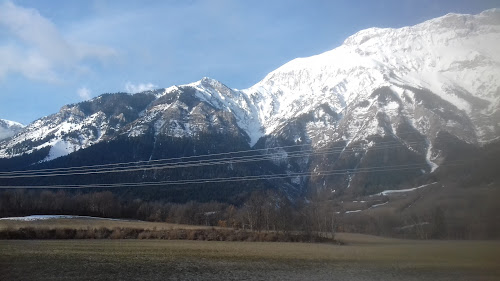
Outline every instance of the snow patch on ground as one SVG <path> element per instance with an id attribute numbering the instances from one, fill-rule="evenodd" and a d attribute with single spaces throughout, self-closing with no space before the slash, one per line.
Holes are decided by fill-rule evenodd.
<path id="1" fill-rule="evenodd" d="M 419 226 L 428 225 L 431 223 L 427 222 L 420 222 L 422 223 L 413 224 L 400 227 L 398 228 L 401 230 L 409 229 Z"/>
<path id="2" fill-rule="evenodd" d="M 86 216 L 64 215 L 29 215 L 31 216 L 15 217 L 8 217 L 0 218 L 0 220 L 5 220 L 26 221 L 37 221 L 41 220 L 60 219 L 89 219 L 104 220 L 125 221 L 127 220 L 120 219 L 106 218 L 98 217 Z"/>
<path id="3" fill-rule="evenodd" d="M 386 202 L 378 204 L 375 204 L 369 207 L 371 208 L 369 209 L 379 207 L 385 205 L 389 203 L 389 201 L 386 201 Z"/>
<path id="4" fill-rule="evenodd" d="M 422 185 L 414 188 L 397 190 L 386 190 L 371 196 L 384 195 L 384 196 L 387 195 L 397 193 L 401 193 L 410 192 L 416 190 L 432 185 L 436 184 L 438 182 L 433 182 L 433 183 Z"/>

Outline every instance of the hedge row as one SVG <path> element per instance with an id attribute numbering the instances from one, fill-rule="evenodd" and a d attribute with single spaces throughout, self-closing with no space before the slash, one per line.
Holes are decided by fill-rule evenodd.
<path id="1" fill-rule="evenodd" d="M 176 240 L 191 240 L 214 241 L 244 241 L 267 242 L 335 242 L 335 240 L 314 234 L 293 233 L 271 232 L 255 232 L 242 230 L 222 229 L 183 229 L 155 230 L 135 228 L 124 228 L 116 227 L 111 229 L 103 227 L 99 228 L 76 229 L 68 228 L 58 228 L 54 229 L 26 227 L 26 228 L 0 230 L 0 239 L 153 239 Z"/>

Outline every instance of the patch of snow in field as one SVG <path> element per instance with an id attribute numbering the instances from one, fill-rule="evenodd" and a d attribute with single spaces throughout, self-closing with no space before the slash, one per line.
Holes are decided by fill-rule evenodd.
<path id="1" fill-rule="evenodd" d="M 427 225 L 430 223 L 428 222 L 423 222 L 419 223 L 410 225 L 408 225 L 398 228 L 401 230 L 413 228 L 417 226 Z"/>
<path id="2" fill-rule="evenodd" d="M 0 220 L 5 220 L 26 221 L 36 221 L 40 220 L 59 219 L 88 219 L 105 220 L 109 220 L 122 221 L 122 219 L 103 218 L 101 217 L 82 216 L 66 215 L 29 215 L 31 216 L 17 217 L 10 217 L 0 218 Z"/>
<path id="3" fill-rule="evenodd" d="M 423 185 L 413 188 L 397 190 L 386 190 L 371 196 L 382 195 L 386 195 L 396 193 L 401 193 L 410 192 L 419 189 L 423 188 L 430 185 L 436 184 L 438 182 L 434 182 L 432 183 Z"/>
<path id="4" fill-rule="evenodd" d="M 385 205 L 389 203 L 389 201 L 386 202 L 378 204 L 375 204 L 370 207 L 370 208 L 374 208 Z"/>

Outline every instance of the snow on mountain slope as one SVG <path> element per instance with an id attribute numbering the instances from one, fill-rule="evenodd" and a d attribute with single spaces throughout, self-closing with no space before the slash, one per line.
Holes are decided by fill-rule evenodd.
<path id="1" fill-rule="evenodd" d="M 193 83 L 135 95 L 104 95 L 90 101 L 64 107 L 59 113 L 39 119 L 26 127 L 22 132 L 8 141 L 0 142 L 0 158 L 9 158 L 45 148 L 51 149 L 45 160 L 50 160 L 105 140 L 110 140 L 120 136 L 137 137 L 154 131 L 154 136 L 193 137 L 202 133 L 226 133 L 239 136 L 243 131 L 248 137 L 248 143 L 253 147 L 262 136 L 284 135 L 284 129 L 288 130 L 286 135 L 292 142 L 307 141 L 315 147 L 326 146 L 336 142 L 355 143 L 371 136 L 394 135 L 411 150 L 423 155 L 433 171 L 437 166 L 433 161 L 439 157 L 439 151 L 433 150 L 433 142 L 438 132 L 445 131 L 469 143 L 487 142 L 500 136 L 500 52 L 496 51 L 500 43 L 500 9 L 492 9 L 477 15 L 464 15 L 450 14 L 413 26 L 396 29 L 384 28 L 372 28 L 361 31 L 346 39 L 343 45 L 330 51 L 312 57 L 295 59 L 268 74 L 264 79 L 248 89 L 236 90 L 207 77 Z M 404 131 L 412 130 L 425 137 L 425 146 L 417 147 L 404 137 Z M 289 125 L 298 120 L 303 120 L 304 129 Z"/>
<path id="2" fill-rule="evenodd" d="M 105 94 L 88 101 L 70 105 L 63 106 L 59 112 L 39 119 L 26 126 L 22 131 L 10 139 L 0 142 L 0 158 L 9 158 L 25 154 L 29 154 L 42 149 L 49 149 L 47 157 L 41 161 L 49 161 L 95 144 L 103 140 L 112 138 L 115 132 L 129 122 L 136 119 L 140 111 L 156 96 L 152 92 L 134 95 L 122 94 Z"/>
<path id="3" fill-rule="evenodd" d="M 474 124 L 475 134 L 464 137 L 469 142 L 486 141 L 500 135 L 499 121 L 500 95 L 500 53 L 497 48 L 500 44 L 500 9 L 492 9 L 477 15 L 463 15 L 451 14 L 413 26 L 397 29 L 383 28 L 373 28 L 361 31 L 345 40 L 343 45 L 333 50 L 312 57 L 295 59 L 272 72 L 256 85 L 244 91 L 253 101 L 257 101 L 258 116 L 266 134 L 270 134 L 278 128 L 284 121 L 312 111 L 325 101 L 337 113 L 345 112 L 357 102 L 365 100 L 372 103 L 369 97 L 375 89 L 388 85 L 402 98 L 408 96 L 415 102 L 414 93 L 405 86 L 429 90 L 440 98 L 466 113 Z M 409 117 L 415 123 L 420 117 L 411 112 Z M 422 126 L 419 131 L 425 134 L 430 134 Z"/>
<path id="4" fill-rule="evenodd" d="M 250 145 L 254 145 L 262 135 L 261 124 L 258 114 L 257 105 L 254 101 L 250 100 L 246 93 L 241 91 L 233 90 L 216 80 L 208 78 L 203 78 L 202 80 L 188 85 L 194 87 L 197 91 L 197 97 L 219 109 L 231 112 L 235 115 L 238 125 L 247 133 L 250 138 Z"/>
<path id="5" fill-rule="evenodd" d="M 2 140 L 13 136 L 23 128 L 25 126 L 20 123 L 8 120 L 2 119 L 0 119 L 0 140 Z"/>
<path id="6" fill-rule="evenodd" d="M 193 83 L 168 88 L 142 112 L 140 118 L 133 122 L 130 127 L 123 132 L 130 137 L 137 137 L 146 134 L 152 129 L 155 137 L 159 135 L 181 138 L 195 138 L 203 134 L 227 134 L 235 136 L 245 135 L 244 131 L 249 128 L 246 121 L 249 117 L 245 114 L 252 111 L 246 110 L 248 103 L 240 93 L 229 88 L 218 81 L 208 78 L 203 79 Z M 249 136 L 242 136 L 245 140 Z"/>
<path id="7" fill-rule="evenodd" d="M 0 150 L 0 156 L 4 157 L 8 156 L 12 157 L 26 153 L 30 153 L 45 147 L 51 147 L 49 155 L 45 160 L 47 161 L 61 156 L 66 155 L 79 149 L 87 147 L 98 141 L 102 136 L 106 129 L 107 125 L 102 113 L 96 113 L 89 116 L 86 116 L 76 108 L 64 107 L 58 114 L 52 115 L 38 120 L 28 125 L 24 130 L 24 132 L 13 137 L 11 141 Z M 25 139 L 31 140 L 31 145 L 27 150 L 16 146 L 16 144 L 22 144 Z M 87 126 L 91 126 L 95 124 L 100 128 L 97 130 L 87 130 Z M 71 133 L 75 134 L 73 138 L 67 137 Z"/>

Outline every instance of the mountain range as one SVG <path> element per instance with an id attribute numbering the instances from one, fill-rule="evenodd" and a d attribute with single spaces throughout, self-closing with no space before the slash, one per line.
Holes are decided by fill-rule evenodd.
<path id="1" fill-rule="evenodd" d="M 391 189 L 406 189 L 432 182 L 452 182 L 472 185 L 498 181 L 494 168 L 500 140 L 500 10 L 491 9 L 476 15 L 450 14 L 412 26 L 400 28 L 372 28 L 361 31 L 347 38 L 341 46 L 316 56 L 295 59 L 273 71 L 252 87 L 243 90 L 233 89 L 214 79 L 205 78 L 193 83 L 134 94 L 121 93 L 105 94 L 84 102 L 63 106 L 59 112 L 39 119 L 26 126 L 0 120 L 0 171 L 15 171 L 123 163 L 142 161 L 146 164 L 174 158 L 182 165 L 183 157 L 207 155 L 205 159 L 218 159 L 233 152 L 251 153 L 270 156 L 254 161 L 234 162 L 176 169 L 135 170 L 127 173 L 95 174 L 33 178 L 3 178 L 4 185 L 87 185 L 152 182 L 170 182 L 148 189 L 148 194 L 175 200 L 235 200 L 250 190 L 273 188 L 284 192 L 291 197 L 318 196 L 325 198 L 349 198 L 372 195 Z M 256 177 L 261 180 L 211 182 L 191 188 L 181 188 L 169 184 L 177 180 Z M 139 194 L 145 191 L 130 187 L 114 187 L 124 193 Z"/>

